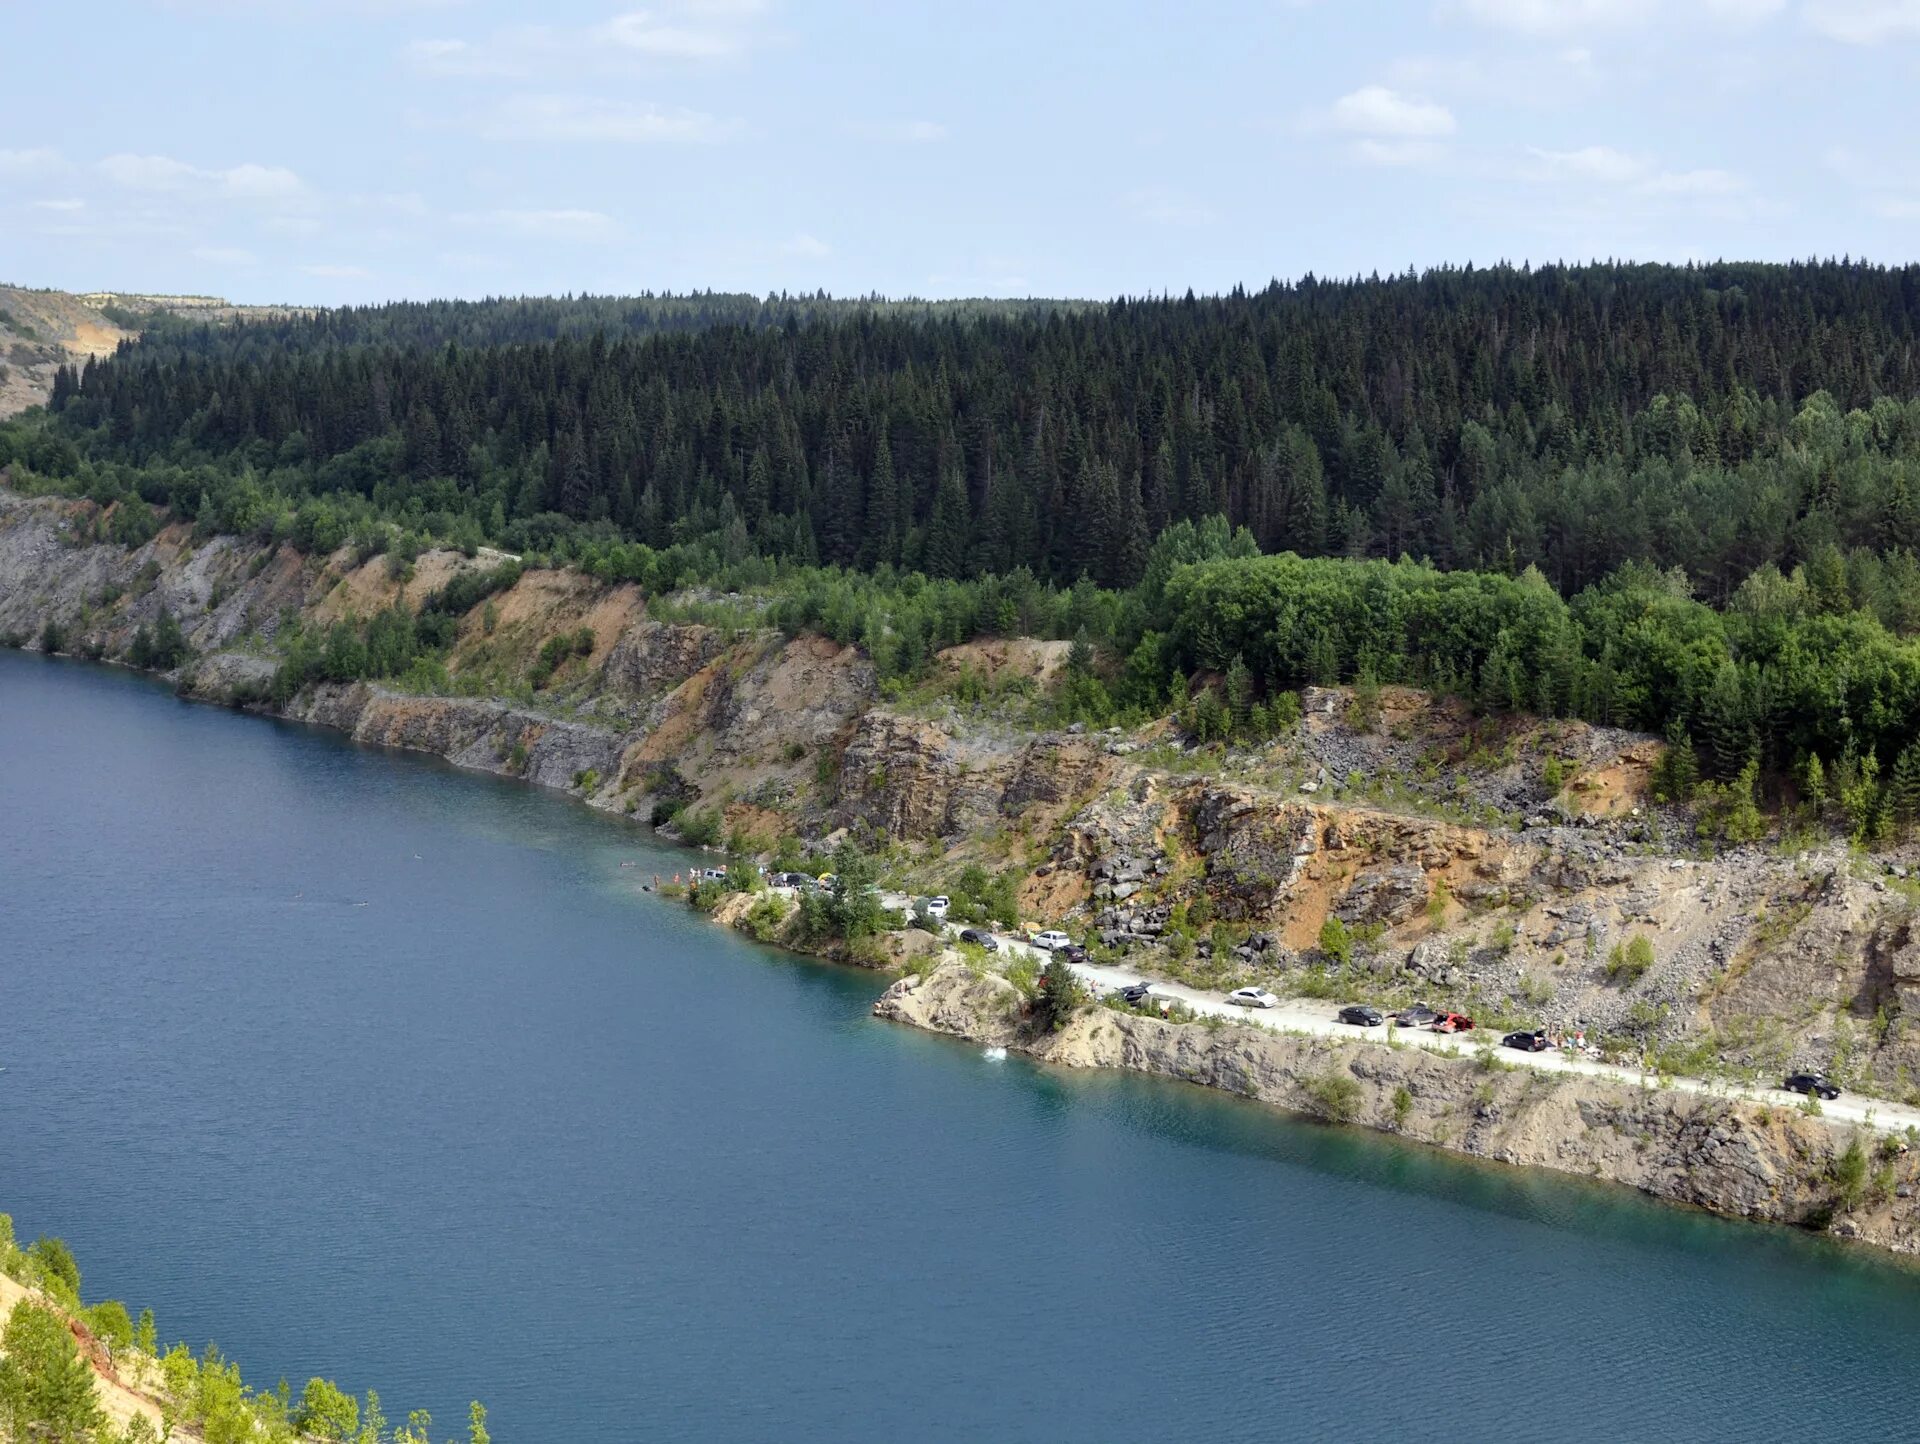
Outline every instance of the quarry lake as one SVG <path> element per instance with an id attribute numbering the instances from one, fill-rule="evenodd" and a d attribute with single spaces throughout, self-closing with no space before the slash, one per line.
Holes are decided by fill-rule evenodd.
<path id="1" fill-rule="evenodd" d="M 0 670 L 0 1198 L 22 1235 L 62 1234 L 80 1259 L 87 1293 L 154 1307 L 163 1339 L 219 1344 L 260 1388 L 317 1374 L 381 1394 L 389 1417 L 430 1408 L 439 1438 L 463 1432 L 467 1399 L 484 1399 L 499 1441 L 1445 1439 L 1496 1432 L 1591 1440 L 1912 1437 L 1911 1363 L 1920 1353 L 1920 1272 L 1788 1231 L 1730 1224 L 1561 1177 L 1484 1166 L 1136 1076 L 1058 1074 L 870 1019 L 882 979 L 761 949 L 639 888 L 688 856 L 564 798 L 308 730 L 186 704 L 134 675 L 5 652 Z"/>

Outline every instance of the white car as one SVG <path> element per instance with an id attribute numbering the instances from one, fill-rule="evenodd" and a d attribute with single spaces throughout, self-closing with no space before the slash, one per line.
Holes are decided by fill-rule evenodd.
<path id="1" fill-rule="evenodd" d="M 927 899 L 924 903 L 922 909 L 929 918 L 936 920 L 945 920 L 950 906 L 950 900 L 945 894 Z"/>
<path id="2" fill-rule="evenodd" d="M 1246 987 L 1235 990 L 1227 996 L 1226 1002 L 1241 1006 L 1263 1008 L 1277 1007 L 1280 1001 L 1276 996 L 1264 988 L 1256 987 Z"/>
<path id="3" fill-rule="evenodd" d="M 1046 930 L 1035 934 L 1032 939 L 1033 946 L 1048 951 L 1054 951 L 1069 946 L 1072 940 L 1065 932 L 1057 930 Z"/>

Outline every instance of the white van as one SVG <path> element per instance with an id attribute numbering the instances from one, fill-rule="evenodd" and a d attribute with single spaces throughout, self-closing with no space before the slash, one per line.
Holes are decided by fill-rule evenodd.
<path id="1" fill-rule="evenodd" d="M 1034 935 L 1032 939 L 1033 946 L 1049 951 L 1054 951 L 1069 946 L 1071 942 L 1070 936 L 1060 930 L 1045 930 Z"/>

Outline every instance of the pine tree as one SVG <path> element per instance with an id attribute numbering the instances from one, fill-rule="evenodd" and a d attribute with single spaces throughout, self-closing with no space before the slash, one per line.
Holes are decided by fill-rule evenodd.
<path id="1" fill-rule="evenodd" d="M 1920 815 L 1920 743 L 1912 743 L 1899 753 L 1885 789 L 1884 805 L 1891 823 L 1903 829 L 1909 827 Z"/>

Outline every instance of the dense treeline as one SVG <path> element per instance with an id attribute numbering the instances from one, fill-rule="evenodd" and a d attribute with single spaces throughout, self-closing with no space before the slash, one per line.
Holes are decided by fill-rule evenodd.
<path id="1" fill-rule="evenodd" d="M 936 318 L 963 320 L 1080 309 L 1086 302 L 979 299 L 931 301 L 773 294 L 763 298 L 737 293 L 704 292 L 679 295 L 520 297 L 392 303 L 283 314 L 211 324 L 166 313 L 126 318 L 130 329 L 143 330 L 140 351 L 255 360 L 281 353 L 345 346 L 476 347 L 550 341 L 560 337 L 638 337 L 730 326 L 760 329 L 847 319 L 853 315 L 880 316 L 912 322 Z"/>
<path id="2" fill-rule="evenodd" d="M 59 381 L 60 432 L 89 461 L 178 469 L 200 493 L 213 473 L 292 498 L 357 499 L 410 525 L 541 549 L 588 534 L 665 545 L 714 531 L 761 555 L 868 568 L 891 563 L 948 578 L 1027 565 L 1049 580 L 1133 584 L 1152 537 L 1171 521 L 1224 513 L 1271 553 L 1428 558 L 1445 569 L 1537 567 L 1569 596 L 1631 560 L 1684 568 L 1707 597 L 1722 602 L 1763 562 L 1787 569 L 1828 549 L 1882 553 L 1920 540 L 1912 470 L 1920 451 L 1919 270 L 1830 264 L 1453 270 L 1341 284 L 1309 280 L 1211 299 L 1128 301 L 1078 310 L 895 313 L 871 306 L 729 320 L 729 298 L 439 304 L 330 313 L 136 346 Z"/>

